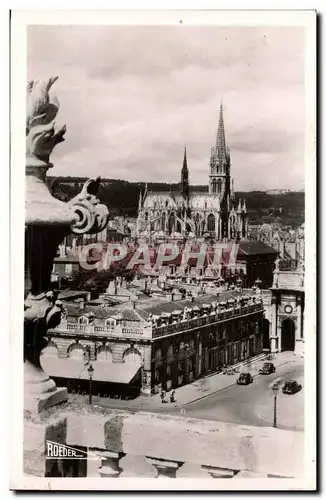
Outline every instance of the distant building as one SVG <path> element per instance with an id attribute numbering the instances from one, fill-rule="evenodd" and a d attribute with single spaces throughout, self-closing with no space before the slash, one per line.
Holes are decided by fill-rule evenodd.
<path id="1" fill-rule="evenodd" d="M 284 194 L 289 193 L 292 191 L 288 189 L 270 189 L 266 191 L 266 194 L 273 195 Z"/>
<path id="2" fill-rule="evenodd" d="M 290 269 L 295 270 L 299 262 L 305 259 L 305 229 L 304 224 L 297 228 L 287 227 L 276 224 L 268 224 L 267 223 L 260 225 L 248 225 L 248 239 L 251 241 L 260 241 L 270 246 L 279 253 L 280 259 L 281 259 L 280 266 L 283 270 Z"/>
<path id="3" fill-rule="evenodd" d="M 226 145 L 223 114 L 223 109 L 221 104 L 216 142 L 212 148 L 209 163 L 208 192 L 195 192 L 190 189 L 189 174 L 186 147 L 185 150 L 179 191 L 162 192 L 150 191 L 146 189 L 144 193 L 140 192 L 136 233 L 137 237 L 156 239 L 191 237 L 211 237 L 217 240 L 238 240 L 245 239 L 247 235 L 247 217 L 246 204 L 244 200 L 235 200 L 233 181 L 231 177 L 231 168 L 230 151 Z"/>

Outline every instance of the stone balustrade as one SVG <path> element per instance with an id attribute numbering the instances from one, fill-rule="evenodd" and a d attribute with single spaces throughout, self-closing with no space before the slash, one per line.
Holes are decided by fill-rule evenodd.
<path id="1" fill-rule="evenodd" d="M 188 477 L 227 478 L 248 477 L 278 477 L 293 478 L 302 476 L 304 451 L 304 434 L 300 432 L 281 430 L 270 427 L 253 427 L 228 423 L 204 421 L 197 419 L 142 412 L 132 414 L 125 411 L 108 410 L 107 415 L 91 413 L 84 407 L 81 413 L 67 413 L 67 426 L 66 445 L 82 447 L 88 450 L 87 476 L 110 477 L 137 477 L 141 476 L 166 478 L 187 477 L 187 471 L 191 471 Z M 94 461 L 94 453 L 98 458 Z"/>
<path id="2" fill-rule="evenodd" d="M 208 314 L 195 318 L 191 318 L 187 320 L 183 320 L 165 326 L 153 327 L 152 337 L 155 338 L 187 330 L 198 328 L 209 324 L 210 325 L 228 320 L 229 319 L 247 315 L 262 311 L 263 309 L 263 305 L 261 301 L 254 304 L 242 306 L 236 306 L 220 311 L 215 314 Z"/>

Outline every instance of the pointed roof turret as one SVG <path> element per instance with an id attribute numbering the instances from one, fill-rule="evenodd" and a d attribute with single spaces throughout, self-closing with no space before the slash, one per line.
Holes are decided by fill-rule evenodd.
<path id="1" fill-rule="evenodd" d="M 187 162 L 187 154 L 186 147 L 185 145 L 184 154 L 183 165 L 181 171 L 181 184 L 180 188 L 181 192 L 185 199 L 189 197 L 189 174 Z"/>
<path id="2" fill-rule="evenodd" d="M 247 212 L 246 207 L 246 201 L 244 198 L 243 203 L 242 210 L 245 214 Z"/>
<path id="3" fill-rule="evenodd" d="M 231 184 L 231 199 L 234 199 L 235 196 L 234 191 L 234 180 L 232 177 Z"/>
<path id="4" fill-rule="evenodd" d="M 185 144 L 184 153 L 184 157 L 183 162 L 182 171 L 187 171 L 188 173 L 187 158 L 187 153 L 186 146 Z"/>
<path id="5" fill-rule="evenodd" d="M 241 206 L 241 199 L 239 199 L 237 211 L 238 214 L 241 214 L 242 209 Z"/>
<path id="6" fill-rule="evenodd" d="M 140 188 L 139 199 L 138 209 L 141 210 L 142 206 L 142 192 Z"/>
<path id="7" fill-rule="evenodd" d="M 218 127 L 216 141 L 216 152 L 219 163 L 219 164 L 223 164 L 227 159 L 227 152 L 225 136 L 224 122 L 223 113 L 223 107 L 222 102 L 220 106 L 220 107 Z"/>
<path id="8" fill-rule="evenodd" d="M 148 185 L 146 181 L 145 186 L 145 188 L 143 196 L 143 200 L 142 201 L 144 202 L 148 192 Z"/>

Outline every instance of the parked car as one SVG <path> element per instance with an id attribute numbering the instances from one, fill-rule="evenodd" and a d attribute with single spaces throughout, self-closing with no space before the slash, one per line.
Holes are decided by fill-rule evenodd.
<path id="1" fill-rule="evenodd" d="M 282 389 L 283 394 L 294 394 L 300 391 L 302 387 L 297 381 L 286 381 Z"/>
<path id="2" fill-rule="evenodd" d="M 273 363 L 269 362 L 265 362 L 262 367 L 259 371 L 259 374 L 263 374 L 267 375 L 275 372 L 275 367 Z"/>
<path id="3" fill-rule="evenodd" d="M 247 385 L 253 382 L 253 378 L 250 373 L 240 373 L 240 374 L 237 380 L 237 384 L 240 385 Z"/>

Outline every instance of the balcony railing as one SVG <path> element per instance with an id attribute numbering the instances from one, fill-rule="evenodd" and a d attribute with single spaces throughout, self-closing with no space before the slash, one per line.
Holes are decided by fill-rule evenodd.
<path id="1" fill-rule="evenodd" d="M 240 307 L 234 307 L 221 311 L 216 314 L 212 315 L 207 315 L 196 318 L 191 319 L 164 326 L 156 327 L 153 328 L 153 338 L 154 338 L 175 333 L 182 331 L 189 330 L 225 321 L 229 319 L 246 315 L 261 311 L 263 307 L 262 303 L 261 303 Z"/>
<path id="2" fill-rule="evenodd" d="M 304 467 L 304 434 L 296 431 L 281 430 L 273 427 L 256 427 L 220 422 L 214 422 L 184 417 L 141 412 L 133 415 L 126 411 L 113 412 L 109 416 L 84 409 L 81 413 L 67 413 L 67 423 L 66 444 L 73 447 L 78 446 L 88 449 L 90 457 L 81 475 L 96 477 L 155 477 L 168 478 L 185 477 L 200 478 L 204 481 L 214 478 L 227 478 L 256 477 L 273 478 L 270 484 L 276 487 L 275 478 L 298 478 L 302 476 Z M 94 453 L 99 457 L 94 460 Z M 76 461 L 77 469 L 80 464 Z"/>

